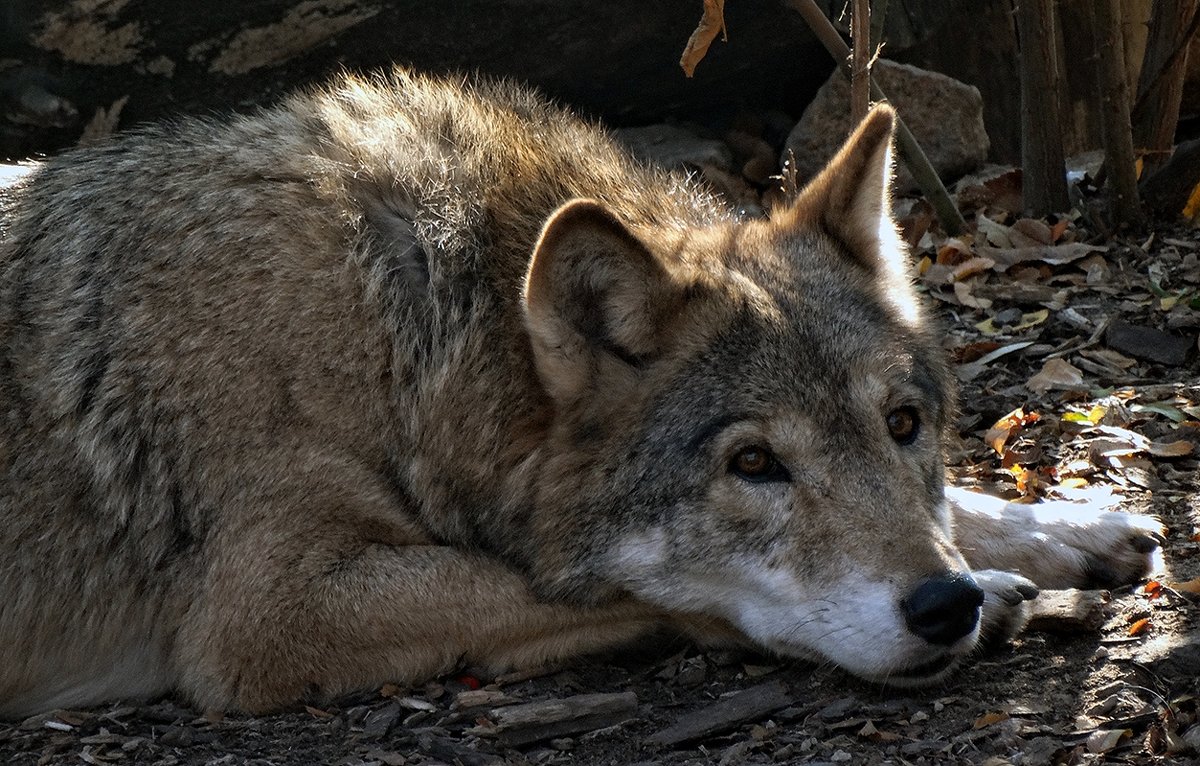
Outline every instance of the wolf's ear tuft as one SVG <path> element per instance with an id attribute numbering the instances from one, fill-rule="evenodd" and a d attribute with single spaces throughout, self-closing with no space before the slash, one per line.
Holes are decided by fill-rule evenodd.
<path id="1" fill-rule="evenodd" d="M 526 277 L 524 293 L 525 323 L 530 336 L 538 371 L 549 392 L 558 400 L 577 398 L 607 368 L 614 364 L 634 369 L 655 356 L 660 349 L 663 319 L 676 309 L 680 293 L 663 264 L 647 248 L 614 214 L 595 200 L 579 199 L 565 204 L 550 217 L 542 230 Z"/>
<path id="2" fill-rule="evenodd" d="M 853 256 L 869 269 L 876 271 L 880 265 L 880 258 L 887 260 L 902 254 L 894 252 L 898 244 L 891 210 L 892 148 L 897 119 L 894 110 L 885 103 L 874 107 L 824 169 L 801 191 L 793 205 L 776 217 L 777 224 L 785 229 L 817 229 L 839 240 Z"/>

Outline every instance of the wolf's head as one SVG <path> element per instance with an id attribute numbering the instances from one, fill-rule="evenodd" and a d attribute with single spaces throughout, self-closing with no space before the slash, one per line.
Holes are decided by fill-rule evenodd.
<path id="1" fill-rule="evenodd" d="M 630 226 L 597 201 L 578 200 L 564 206 L 546 223 L 528 272 L 525 296 L 526 321 L 539 374 L 555 404 L 555 420 L 544 458 L 536 514 L 536 582 L 547 593 L 591 601 L 623 590 L 671 611 L 721 617 L 764 647 L 786 655 L 822 656 L 863 677 L 897 681 L 936 677 L 975 643 L 981 595 L 953 543 L 943 492 L 941 435 L 951 415 L 950 381 L 938 343 L 924 324 L 907 273 L 906 254 L 890 214 L 889 185 L 894 113 L 883 106 L 873 111 L 823 172 L 771 220 L 692 229 Z"/>

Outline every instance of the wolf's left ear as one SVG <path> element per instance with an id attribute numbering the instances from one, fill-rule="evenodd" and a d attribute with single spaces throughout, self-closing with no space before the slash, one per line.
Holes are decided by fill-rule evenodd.
<path id="1" fill-rule="evenodd" d="M 678 309 L 682 293 L 666 269 L 639 238 L 602 204 L 585 198 L 566 203 L 549 218 L 539 238 L 526 278 L 524 293 L 525 322 L 531 341 L 538 372 L 551 395 L 561 402 L 577 398 L 590 386 L 610 385 L 607 373 L 628 374 L 660 351 L 664 320 Z"/>
<path id="2" fill-rule="evenodd" d="M 825 168 L 801 191 L 792 205 L 775 216 L 773 221 L 785 230 L 814 229 L 827 233 L 845 245 L 850 254 L 874 272 L 879 266 L 879 258 L 893 257 L 892 251 L 897 243 L 894 223 L 891 213 L 892 150 L 896 119 L 894 110 L 885 103 L 874 107 Z"/>

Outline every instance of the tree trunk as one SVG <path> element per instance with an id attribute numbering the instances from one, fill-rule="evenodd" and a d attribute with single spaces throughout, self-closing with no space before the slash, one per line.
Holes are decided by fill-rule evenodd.
<path id="1" fill-rule="evenodd" d="M 1095 34 L 1098 45 L 1096 56 L 1103 128 L 1105 160 L 1107 172 L 1111 213 L 1118 226 L 1135 224 L 1141 221 L 1141 205 L 1138 192 L 1132 133 L 1129 114 L 1130 104 L 1127 74 L 1124 62 L 1119 0 L 1098 0 L 1094 6 Z"/>
<path id="2" fill-rule="evenodd" d="M 1069 206 L 1061 136 L 1062 128 L 1059 113 L 1059 80 L 1054 29 L 1055 21 L 1053 0 L 1022 0 L 1016 9 L 1021 52 L 1021 90 L 1023 205 L 1026 211 L 1038 216 L 1067 210 Z"/>
<path id="3" fill-rule="evenodd" d="M 1199 0 L 1159 0 L 1154 6 L 1149 25 L 1148 40 L 1138 85 L 1138 108 L 1133 118 L 1134 144 L 1143 157 L 1143 177 L 1161 167 L 1170 156 L 1179 115 L 1186 65 L 1188 44 L 1200 4 Z"/>

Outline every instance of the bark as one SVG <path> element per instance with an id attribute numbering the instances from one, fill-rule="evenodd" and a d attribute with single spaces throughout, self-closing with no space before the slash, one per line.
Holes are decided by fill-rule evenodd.
<path id="1" fill-rule="evenodd" d="M 1137 107 L 1133 117 L 1134 144 L 1137 150 L 1143 157 L 1143 178 L 1161 167 L 1170 155 L 1177 126 L 1186 68 L 1188 43 L 1199 19 L 1200 0 L 1160 0 L 1154 5 L 1149 27 L 1148 40 L 1138 85 Z"/>
<path id="2" fill-rule="evenodd" d="M 1066 211 L 1069 207 L 1062 143 L 1062 124 L 1059 112 L 1059 69 L 1056 54 L 1054 0 L 1022 0 L 1016 10 L 1021 53 L 1020 61 L 1023 191 L 1023 207 L 1033 215 L 1039 216 Z"/>
<path id="3" fill-rule="evenodd" d="M 1111 214 L 1117 225 L 1132 225 L 1141 222 L 1141 204 L 1139 199 L 1130 115 L 1130 101 L 1126 70 L 1122 55 L 1112 55 L 1124 51 L 1120 20 L 1120 0 L 1098 0 L 1094 6 L 1095 34 L 1099 46 L 1096 57 L 1103 127 L 1105 162 Z"/>

